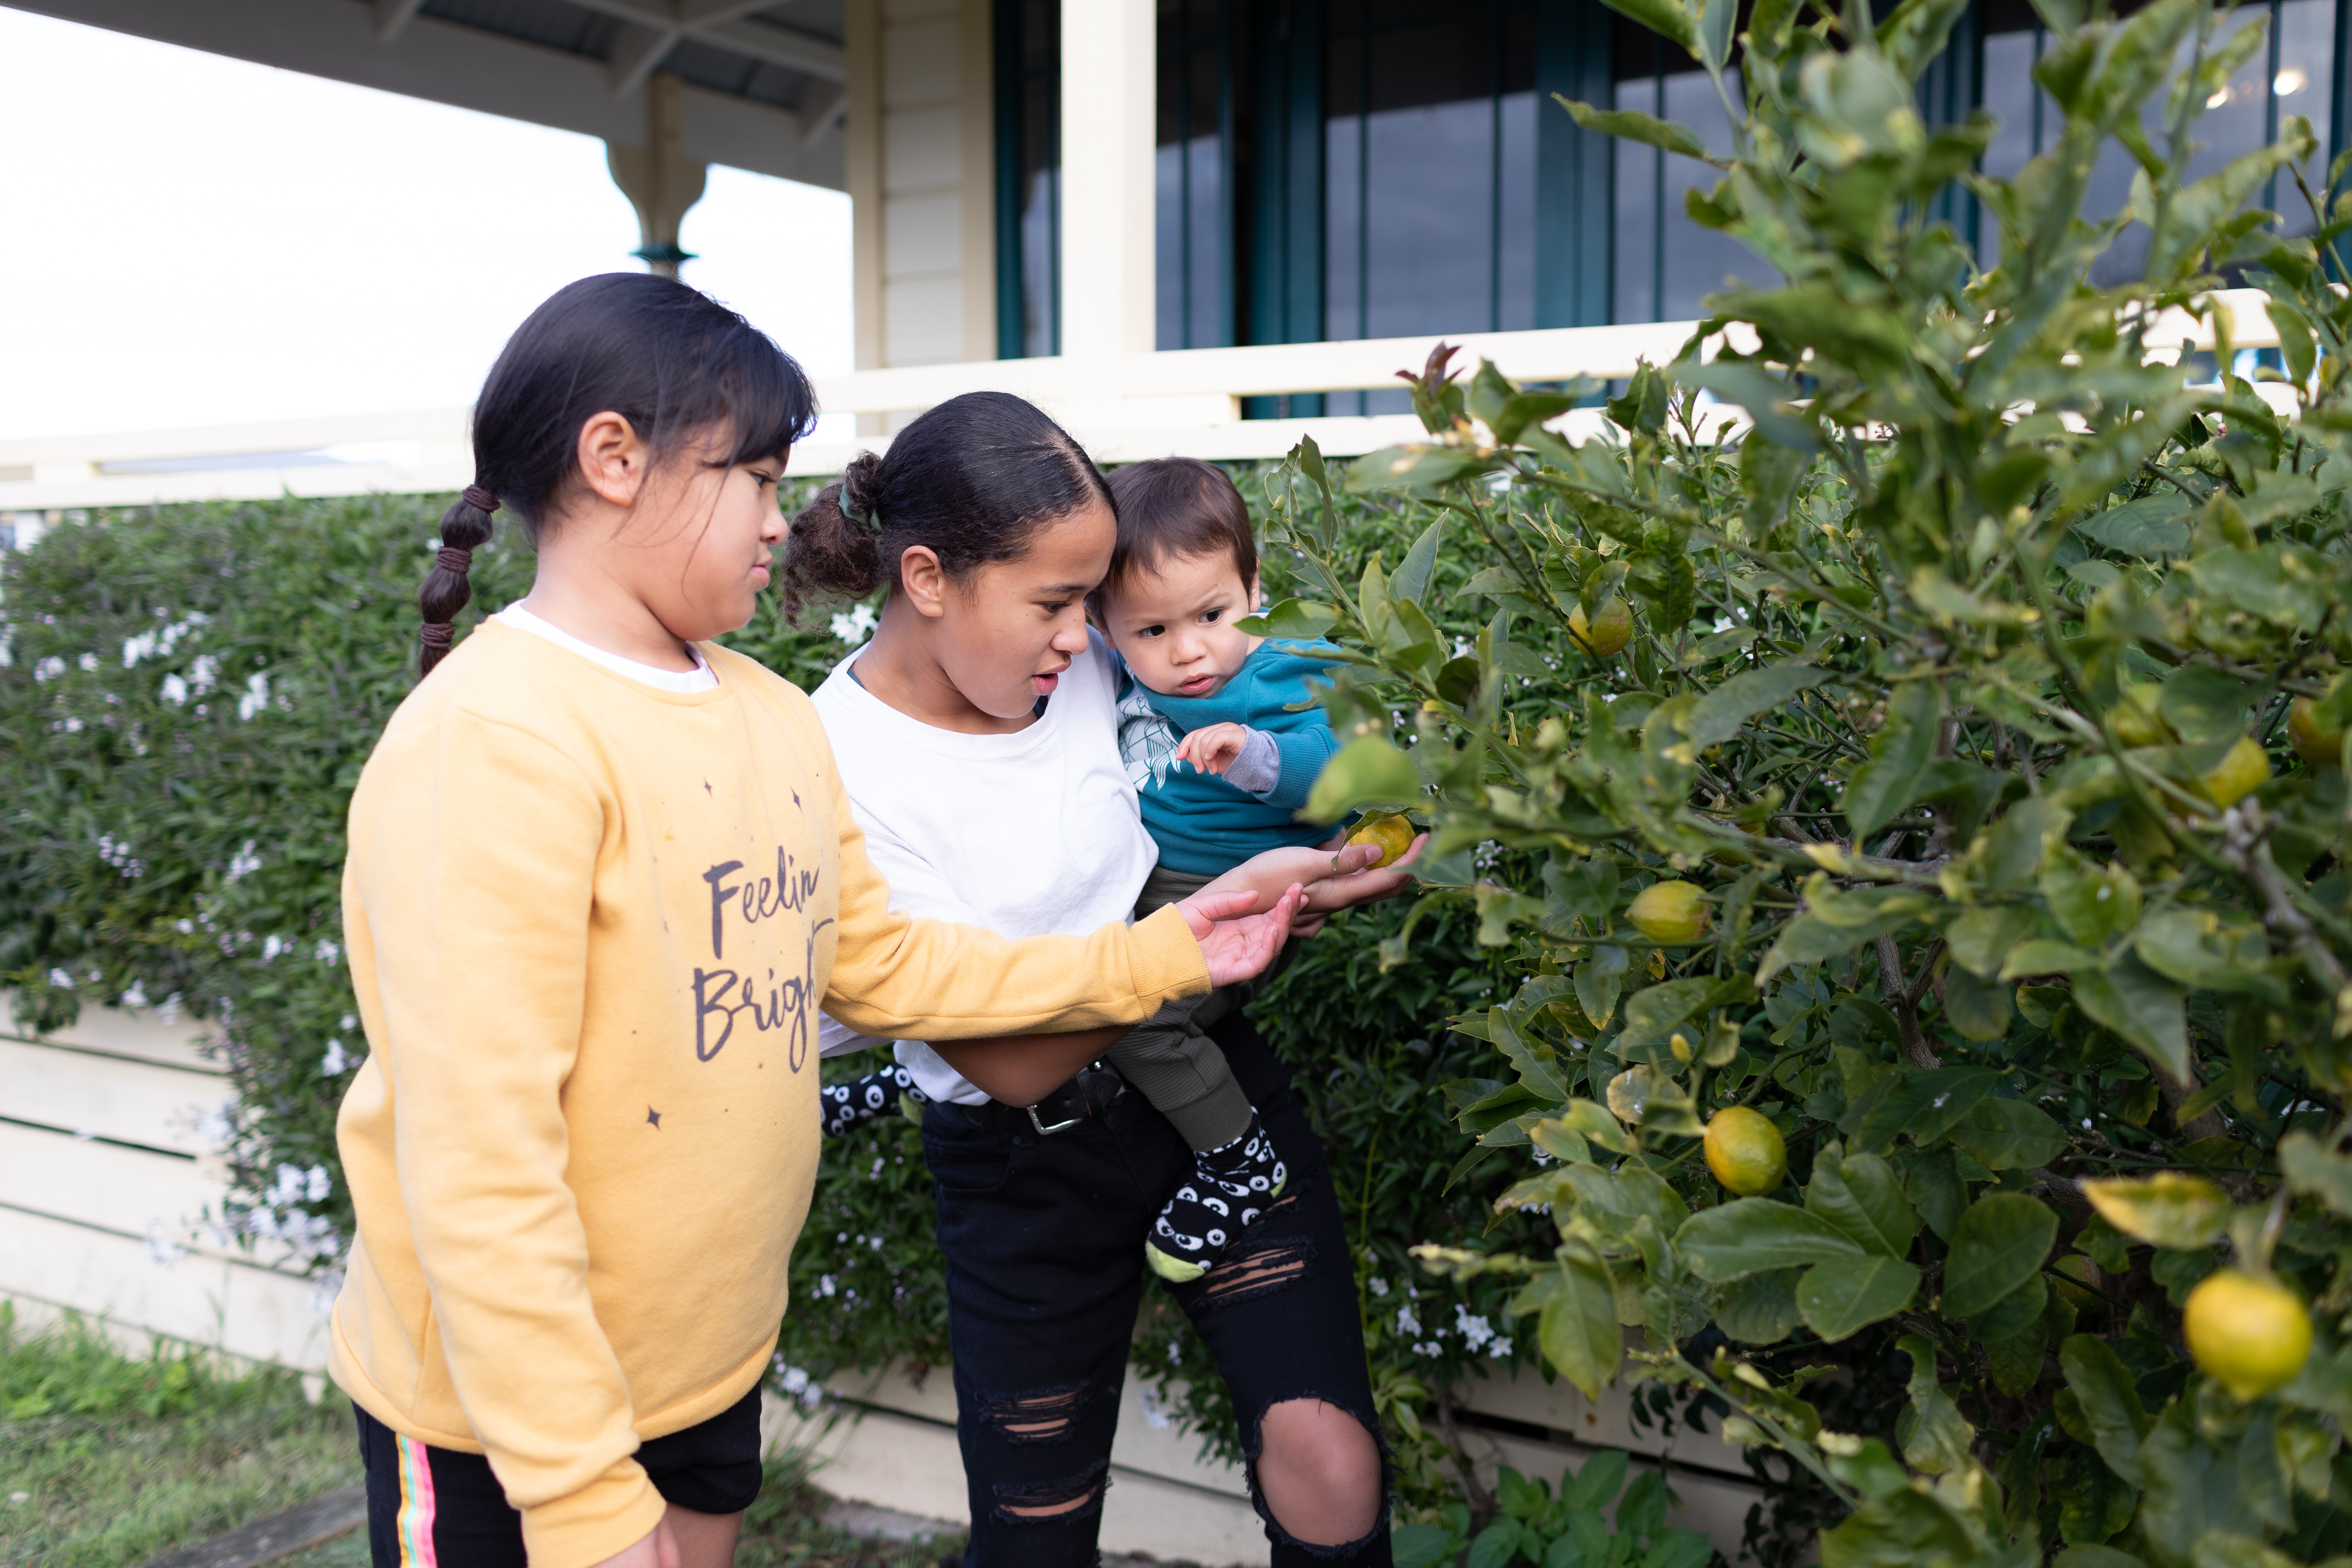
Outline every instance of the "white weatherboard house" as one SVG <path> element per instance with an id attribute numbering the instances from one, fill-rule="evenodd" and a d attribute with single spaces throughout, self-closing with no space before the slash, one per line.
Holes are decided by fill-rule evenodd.
<path id="1" fill-rule="evenodd" d="M 640 219 L 645 263 L 674 268 L 679 222 L 713 163 L 846 191 L 854 200 L 856 371 L 820 383 L 824 406 L 857 414 L 863 444 L 878 445 L 908 414 L 971 388 L 1010 389 L 1048 405 L 1100 458 L 1278 457 L 1307 432 L 1332 454 L 1359 454 L 1416 433 L 1393 373 L 1421 363 L 1441 334 L 1523 381 L 1619 376 L 1679 351 L 1704 294 L 1760 264 L 1685 216 L 1683 193 L 1712 179 L 1703 163 L 1580 132 L 1551 95 L 1681 119 L 1726 146 L 1723 112 L 1692 63 L 1594 0 L 8 0 L 20 9 L 599 137 Z M 0 1294 L 309 1370 L 323 1363 L 318 1292 L 283 1257 L 219 1243 L 200 1223 L 224 1190 L 210 1135 L 227 1087 L 187 1024 L 96 1008 L 56 1036 L 0 1037 Z M 471 479 L 461 408 L 242 426 L 25 440 L 0 430 L 0 519 L 21 542 L 59 510 L 158 500 L 455 489 Z M 1604 1443 L 1669 1457 L 1684 1517 L 1733 1553 L 1753 1490 L 1738 1456 L 1715 1438 L 1636 1429 L 1622 1394 L 1593 1406 L 1530 1375 L 1464 1391 L 1461 1429 L 1492 1459 L 1549 1476 Z M 2249 0 L 2228 25 L 2266 16 L 2272 31 L 2201 122 L 2210 166 L 2274 138 L 2284 115 L 2307 115 L 2332 153 L 2352 143 L 2348 0 Z M 1236 1471 L 1206 1463 L 1129 1389 L 1105 1543 L 1211 1563 L 1264 1562 L 1265 1550 Z M 942 1518 L 963 1509 L 948 1380 L 880 1369 L 839 1389 L 857 1420 L 829 1432 L 827 1484 L 845 1495 Z M 2029 74 L 2046 40 L 2026 0 L 1974 0 L 1919 95 L 1931 121 L 1990 109 L 2003 124 L 1986 167 L 2006 174 L 2042 150 L 2046 119 Z M 2246 354 L 2275 342 L 2256 302 L 2234 293 L 2232 342 Z M 1956 188 L 1942 213 L 1989 254 L 1989 225 Z M 2121 205 L 2132 168 L 2110 147 L 2093 199 Z M 849 448 L 813 445 L 794 454 L 800 472 L 836 469 Z M 2210 347 L 2210 330 L 2182 318 L 2158 341 Z M 322 449 L 353 442 L 399 458 L 339 463 Z"/>

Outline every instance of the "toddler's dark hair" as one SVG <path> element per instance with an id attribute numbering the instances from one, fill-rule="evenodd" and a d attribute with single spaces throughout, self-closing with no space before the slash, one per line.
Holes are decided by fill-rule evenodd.
<path id="1" fill-rule="evenodd" d="M 1199 459 L 1181 457 L 1146 460 L 1114 469 L 1109 481 L 1118 517 L 1118 539 L 1108 573 L 1097 599 L 1136 575 L 1158 573 L 1167 560 L 1229 553 L 1244 586 L 1256 580 L 1258 555 L 1253 522 L 1243 497 L 1225 470 Z"/>
<path id="2" fill-rule="evenodd" d="M 610 411 L 627 418 L 658 464 L 676 457 L 691 440 L 715 433 L 719 446 L 705 461 L 722 467 L 782 455 L 815 424 L 814 389 L 800 365 L 744 318 L 681 282 L 652 274 L 619 273 L 583 279 L 555 292 L 514 331 L 490 372 L 472 413 L 476 480 L 441 520 L 441 551 L 418 594 L 424 621 L 420 675 L 430 671 L 448 649 L 455 616 L 468 603 L 470 552 L 490 538 L 494 510 L 507 509 L 533 541 L 577 477 L 579 432 L 593 416 Z"/>
<path id="3" fill-rule="evenodd" d="M 793 520 L 782 570 L 782 590 L 787 616 L 797 616 L 806 600 L 818 597 L 863 598 L 886 584 L 897 591 L 903 552 L 919 544 L 932 550 L 951 579 L 961 580 L 982 564 L 1022 557 L 1034 531 L 1098 500 L 1117 510 L 1113 492 L 1092 460 L 1052 418 L 1023 398 L 997 391 L 961 395 L 923 413 L 895 436 L 884 456 L 862 452 Z"/>

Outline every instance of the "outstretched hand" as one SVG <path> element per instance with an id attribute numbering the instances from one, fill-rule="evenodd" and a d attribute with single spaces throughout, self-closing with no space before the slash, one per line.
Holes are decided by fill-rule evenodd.
<path id="1" fill-rule="evenodd" d="M 1173 755 L 1179 760 L 1186 761 L 1203 773 L 1222 776 L 1242 754 L 1251 732 L 1245 726 L 1231 721 L 1204 726 L 1188 732 L 1181 741 Z"/>
<path id="2" fill-rule="evenodd" d="M 1374 869 L 1363 868 L 1378 858 L 1380 848 L 1371 845 L 1346 846 L 1334 858 L 1337 872 L 1306 886 L 1306 910 L 1318 915 L 1394 896 L 1412 880 L 1408 869 L 1424 850 L 1429 835 L 1417 835 L 1404 854 L 1392 863 Z"/>
<path id="3" fill-rule="evenodd" d="M 1292 920 L 1305 902 L 1306 893 L 1295 883 L 1265 912 L 1251 913 L 1261 899 L 1255 890 L 1198 893 L 1177 905 L 1202 950 L 1213 987 L 1252 979 L 1263 971 L 1287 941 Z"/>

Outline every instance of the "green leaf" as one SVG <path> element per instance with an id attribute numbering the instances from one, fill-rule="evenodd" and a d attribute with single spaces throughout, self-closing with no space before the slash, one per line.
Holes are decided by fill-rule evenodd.
<path id="1" fill-rule="evenodd" d="M 1903 1437 L 1904 1458 L 1914 1468 L 1931 1475 L 1967 1469 L 1972 1462 L 1968 1450 L 1976 1434 L 1936 1377 L 1936 1349 L 1919 1335 L 1906 1335 L 1896 1345 L 1911 1361 L 1914 1368 L 1906 1388 L 1909 1398 L 1908 1423 L 1897 1423 L 1899 1433 L 1906 1424 L 1909 1431 Z"/>
<path id="2" fill-rule="evenodd" d="M 2069 942 L 2051 939 L 2034 938 L 2015 944 L 2005 959 L 1999 978 L 2004 982 L 2038 975 L 2059 973 L 2073 973 L 2098 968 L 2101 962 L 2097 953 Z"/>
<path id="3" fill-rule="evenodd" d="M 1894 1169 L 1881 1157 L 1865 1152 L 1841 1155 L 1832 1142 L 1820 1148 L 1805 1194 L 1805 1208 L 1829 1221 L 1866 1251 L 1889 1258 L 1904 1258 L 1918 1230 L 1918 1216 L 1903 1193 Z"/>
<path id="4" fill-rule="evenodd" d="M 1442 519 L 1430 524 L 1410 548 L 1387 585 L 1391 602 L 1401 599 L 1421 604 L 1425 602 L 1437 555 L 1440 537 L 1444 525 Z"/>
<path id="5" fill-rule="evenodd" d="M 2299 1560 L 2264 1545 L 2261 1541 L 2243 1535 L 2212 1530 L 2197 1539 L 2192 1551 L 2193 1568 L 2301 1568 Z"/>
<path id="6" fill-rule="evenodd" d="M 1890 701 L 1885 723 L 1871 743 L 1871 760 L 1856 770 L 1841 803 L 1857 846 L 1910 804 L 1935 748 L 1940 719 L 1939 699 L 1932 683 L 1922 679 L 1900 687 Z"/>
<path id="7" fill-rule="evenodd" d="M 2029 933 L 2034 921 L 2032 910 L 2017 906 L 1972 908 L 1948 929 L 1946 938 L 1954 963 L 1988 981 L 1996 977 L 2010 949 Z"/>
<path id="8" fill-rule="evenodd" d="M 1337 823 L 1351 810 L 1367 805 L 1400 805 L 1425 799 L 1420 773 L 1412 757 L 1375 734 L 1353 741 L 1332 756 L 1316 781 L 1301 817 L 1313 822 Z"/>
<path id="9" fill-rule="evenodd" d="M 1437 1568 L 1438 1564 L 1451 1563 L 1456 1550 L 1456 1538 L 1450 1530 L 1435 1524 L 1416 1523 L 1397 1526 L 1391 1534 L 1391 1551 L 1395 1568 Z"/>
<path id="10" fill-rule="evenodd" d="M 1609 0 L 1610 7 L 1672 42 L 1678 44 L 1697 57 L 1696 20 L 1687 6 L 1675 0 Z"/>
<path id="11" fill-rule="evenodd" d="M 1708 692 L 1684 719 L 1681 731 L 1694 752 L 1702 752 L 1736 736 L 1749 720 L 1780 706 L 1792 697 L 1830 679 L 1830 671 L 1793 663 L 1780 663 L 1737 675 Z"/>
<path id="12" fill-rule="evenodd" d="M 2013 987 L 1997 981 L 1981 979 L 1957 962 L 1946 973 L 1942 994 L 1945 1019 L 1966 1038 L 1985 1043 L 2005 1037 L 2012 1013 Z"/>
<path id="13" fill-rule="evenodd" d="M 1762 1198 L 1744 1198 L 1693 1215 L 1675 1234 L 1674 1246 L 1698 1277 L 1711 1283 L 1727 1283 L 1750 1274 L 1861 1256 L 1862 1246 L 1829 1221 L 1802 1208 Z"/>
<path id="14" fill-rule="evenodd" d="M 2164 681 L 2158 695 L 2158 710 L 2186 742 L 2193 743 L 2232 740 L 2246 731 L 2246 710 L 2254 694 L 2245 682 L 2202 665 L 2187 665 L 2177 670 Z"/>
<path id="15" fill-rule="evenodd" d="M 1630 1458 L 1622 1449 L 1605 1448 L 1595 1454 L 1572 1478 L 1564 1469 L 1559 1498 L 1570 1512 L 1599 1511 L 1615 1500 L 1625 1481 Z"/>
<path id="16" fill-rule="evenodd" d="M 1262 616 L 1245 617 L 1234 624 L 1248 635 L 1308 641 L 1318 640 L 1337 620 L 1339 613 L 1332 606 L 1296 597 L 1286 598 Z"/>
<path id="17" fill-rule="evenodd" d="M 2224 1232 L 2234 1206 L 2227 1194 L 2212 1182 L 2185 1173 L 2167 1171 L 2144 1179 L 2116 1178 L 2086 1180 L 2080 1184 L 2092 1207 L 2116 1229 L 2135 1239 L 2165 1248 L 2188 1251 L 2210 1247 Z"/>
<path id="18" fill-rule="evenodd" d="M 1968 1521 L 1931 1492 L 1906 1489 L 1867 1500 L 1853 1515 L 1819 1537 L 1822 1568 L 1919 1568 L 1923 1565 L 1976 1565 L 1986 1558 Z"/>
<path id="19" fill-rule="evenodd" d="M 2127 952 L 2110 960 L 2104 969 L 2075 972 L 2072 979 L 2074 1000 L 2087 1016 L 2126 1040 L 2177 1081 L 2189 1077 L 2189 1057 L 2183 991 Z"/>
<path id="20" fill-rule="evenodd" d="M 1606 1028 L 1614 1013 L 1625 976 L 1631 966 L 1631 958 L 1624 948 L 1604 944 L 1594 947 L 1585 963 L 1578 966 L 1574 977 L 1574 988 L 1580 1008 L 1596 1027 Z"/>
<path id="21" fill-rule="evenodd" d="M 2168 487 L 2158 492 L 2088 517 L 2074 525 L 2077 531 L 2107 549 L 2149 560 L 2186 553 L 2189 531 L 2184 519 L 2191 505 L 2188 497 Z"/>
<path id="22" fill-rule="evenodd" d="M 1670 368 L 1675 382 L 1705 390 L 1745 412 L 1767 444 L 1791 453 L 1802 454 L 1819 450 L 1820 439 L 1814 414 L 1793 404 L 1803 395 L 1786 382 L 1751 363 L 1730 358 L 1704 363 L 1679 362 Z M 1801 458 L 1788 473 L 1791 479 L 1803 468 Z M 1743 443 L 1743 477 L 1748 456 Z M 1765 483 L 1765 476 L 1759 474 L 1758 484 Z"/>
<path id="23" fill-rule="evenodd" d="M 1745 1344 L 1768 1345 L 1784 1340 L 1801 1320 L 1795 1294 L 1799 1270 L 1789 1268 L 1750 1275 L 1726 1287 L 1715 1309 L 1715 1322 L 1729 1338 Z"/>
<path id="24" fill-rule="evenodd" d="M 2143 1406 L 2133 1378 L 2106 1342 L 2088 1334 L 2073 1334 L 2062 1342 L 2059 1352 L 2060 1365 L 2102 1459 L 2119 1477 L 2135 1488 L 2143 1484 L 2138 1460 L 2140 1442 L 2154 1423 Z"/>
<path id="25" fill-rule="evenodd" d="M 1979 1199 L 1963 1214 L 1955 1230 L 1947 1262 L 1940 1311 L 1947 1318 L 1975 1318 L 1990 1310 L 2036 1275 L 2057 1237 L 2058 1216 L 2040 1201 L 2021 1194 L 1994 1193 Z"/>
<path id="26" fill-rule="evenodd" d="M 2047 1113 L 2024 1100 L 1988 1098 L 1979 1101 L 1950 1129 L 1951 1142 L 1990 1170 L 2030 1169 L 2048 1164 L 2064 1151 L 2067 1140 L 2064 1129 Z"/>
<path id="27" fill-rule="evenodd" d="M 1559 1282 L 1539 1317 L 1539 1343 L 1549 1363 L 1589 1398 L 1596 1400 L 1615 1372 L 1622 1354 L 1622 1337 L 1616 1312 L 1615 1293 L 1608 1269 L 1588 1244 L 1571 1239 L 1559 1249 Z"/>
<path id="28" fill-rule="evenodd" d="M 1360 495 L 1392 490 L 1424 491 L 1490 469 L 1499 460 L 1467 448 L 1444 446 L 1417 445 L 1385 448 L 1358 458 L 1349 465 L 1346 489 Z"/>
<path id="29" fill-rule="evenodd" d="M 1554 93 L 1581 128 L 1622 139 L 1661 148 L 1667 152 L 1700 160 L 1708 160 L 1712 157 L 1704 142 L 1692 130 L 1676 122 L 1665 121 L 1638 110 L 1608 110 Z"/>
<path id="30" fill-rule="evenodd" d="M 1903 1082 L 1866 1116 L 1853 1138 L 1855 1147 L 1875 1151 L 1889 1148 L 1898 1135 L 1908 1131 L 1916 1145 L 1925 1149 L 1949 1130 L 1970 1109 L 2005 1081 L 2002 1074 L 1985 1068 L 1950 1067 L 1924 1071 L 1906 1069 Z"/>
<path id="31" fill-rule="evenodd" d="M 2297 1193 L 2316 1197 L 2331 1211 L 2340 1216 L 2352 1217 L 2352 1160 L 2332 1150 L 2309 1133 L 2299 1130 L 2282 1140 L 2277 1151 L 2280 1168 L 2290 1188 Z"/>
<path id="32" fill-rule="evenodd" d="M 1717 983 L 1703 976 L 1652 985 L 1624 1000 L 1625 1031 L 1616 1045 L 1621 1055 L 1633 1047 L 1664 1039 L 1675 1029 L 1702 1009 Z"/>
<path id="33" fill-rule="evenodd" d="M 2051 849 L 2040 878 L 2040 887 L 2050 910 L 2070 940 L 2095 952 L 2137 923 L 2143 899 L 2137 879 L 2121 863 L 2096 868 L 2073 850 L 2061 846 Z"/>
<path id="34" fill-rule="evenodd" d="M 1921 1278 L 1918 1268 L 1894 1257 L 1875 1256 L 1822 1263 L 1807 1270 L 1797 1286 L 1796 1301 L 1805 1323 L 1825 1342 L 1836 1342 L 1910 1306 Z"/>
<path id="35" fill-rule="evenodd" d="M 2122 1551 L 2104 1545 L 2075 1545 L 2060 1552 L 2052 1561 L 2052 1568 L 2147 1568 L 2143 1560 Z"/>

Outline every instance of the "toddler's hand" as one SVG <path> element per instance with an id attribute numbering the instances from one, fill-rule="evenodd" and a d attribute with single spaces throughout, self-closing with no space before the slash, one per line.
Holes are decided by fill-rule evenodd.
<path id="1" fill-rule="evenodd" d="M 1234 721 L 1205 726 L 1189 732 L 1180 742 L 1174 753 L 1176 758 L 1191 763 L 1202 772 L 1222 776 L 1242 752 L 1250 733 L 1247 727 Z"/>

